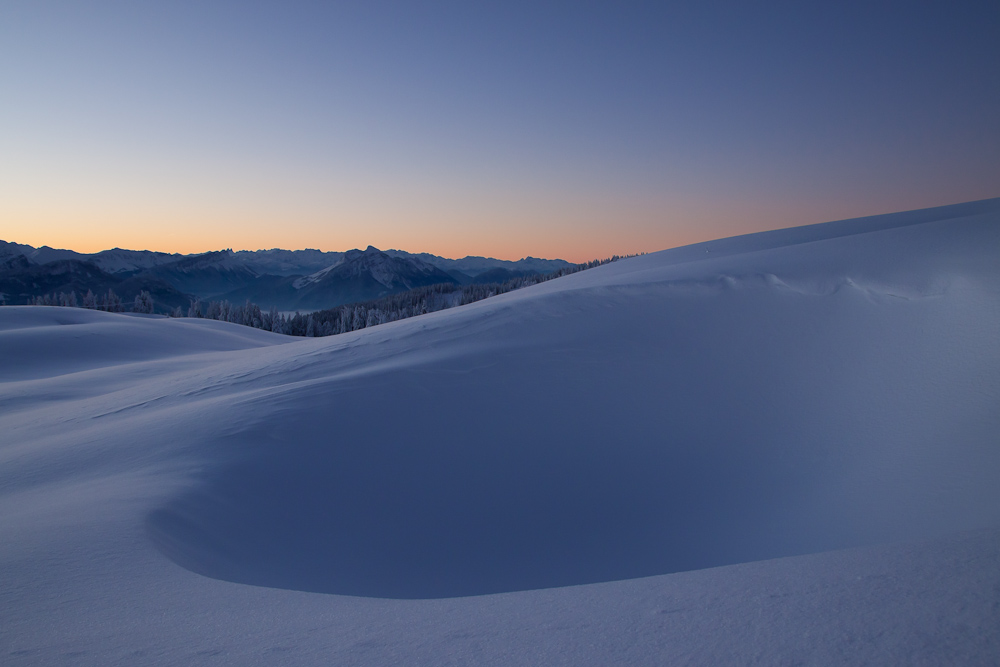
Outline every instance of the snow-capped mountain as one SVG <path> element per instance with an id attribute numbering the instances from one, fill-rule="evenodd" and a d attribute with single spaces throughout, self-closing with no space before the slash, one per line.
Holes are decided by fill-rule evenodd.
<path id="1" fill-rule="evenodd" d="M 96 253 L 86 257 L 107 273 L 120 274 L 135 273 L 181 260 L 184 256 L 179 254 L 171 254 L 144 250 L 140 251 L 116 248 Z"/>
<path id="2" fill-rule="evenodd" d="M 327 252 L 311 249 L 290 251 L 281 249 L 242 251 L 223 250 L 193 255 L 168 254 L 160 252 L 113 249 L 91 254 L 0 241 L 0 257 L 22 256 L 33 266 L 68 260 L 89 262 L 105 273 L 120 277 L 140 274 L 146 282 L 161 280 L 188 298 L 210 299 L 249 300 L 267 308 L 274 306 L 282 310 L 313 310 L 333 307 L 344 303 L 375 298 L 415 287 L 438 283 L 502 282 L 512 277 L 536 273 L 548 273 L 570 265 L 567 261 L 526 258 L 515 262 L 478 257 L 453 260 L 424 253 L 413 254 L 398 250 L 380 251 L 371 246 L 366 251 Z M 114 284 L 114 280 L 105 276 L 93 281 L 95 285 Z"/>
<path id="3" fill-rule="evenodd" d="M 82 299 L 86 292 L 91 291 L 97 296 L 112 290 L 127 302 L 131 302 L 142 290 L 152 294 L 158 312 L 167 312 L 177 307 L 186 307 L 190 300 L 189 295 L 180 291 L 168 282 L 147 273 L 142 274 L 108 273 L 92 262 L 73 259 L 62 259 L 39 264 L 31 263 L 25 254 L 13 254 L 0 257 L 0 300 L 10 305 L 24 304 L 32 297 L 62 293 L 75 293 L 77 300 Z"/>
<path id="4" fill-rule="evenodd" d="M 366 250 L 348 250 L 337 263 L 297 280 L 295 285 L 298 290 L 326 282 L 350 280 L 374 281 L 388 291 L 398 291 L 420 286 L 444 282 L 455 282 L 446 273 L 425 262 L 407 257 L 394 257 L 372 246 L 368 246 Z"/>
<path id="5" fill-rule="evenodd" d="M 31 264 L 42 264 L 50 262 L 65 260 L 88 260 L 89 256 L 75 251 L 62 249 L 54 249 L 47 246 L 35 247 L 29 245 L 0 241 L 0 255 L 23 255 Z"/>
<path id="6" fill-rule="evenodd" d="M 27 245 L 0 241 L 0 256 L 11 254 L 22 254 L 30 263 L 40 265 L 63 260 L 87 261 L 95 265 L 105 272 L 113 274 L 130 274 L 181 259 L 184 255 L 149 251 L 145 250 L 139 251 L 116 248 L 91 254 L 86 254 L 64 249 L 55 249 L 45 246 L 37 248 Z"/>
<path id="7" fill-rule="evenodd" d="M 270 250 L 238 251 L 234 252 L 234 258 L 259 275 L 289 276 L 294 275 L 306 275 L 333 265 L 340 261 L 344 253 L 340 252 L 328 252 L 312 249 L 297 250 L 269 249 Z"/>
<path id="8" fill-rule="evenodd" d="M 24 254 L 31 263 L 38 264 L 67 259 L 73 259 L 92 262 L 108 273 L 132 273 L 175 262 L 188 257 L 213 257 L 215 253 L 184 255 L 143 250 L 139 251 L 116 248 L 91 254 L 44 246 L 37 248 L 29 245 L 0 241 L 0 256 L 11 254 Z M 230 267 L 241 265 L 257 275 L 298 276 L 309 275 L 338 263 L 344 256 L 345 252 L 327 252 L 314 249 L 291 250 L 275 249 L 248 251 L 220 251 L 229 253 Z M 383 251 L 391 257 L 415 259 L 449 273 L 460 282 L 466 282 L 484 272 L 501 268 L 516 275 L 552 272 L 570 266 L 569 262 L 559 259 L 541 259 L 528 257 L 515 261 L 473 256 L 457 259 L 451 259 L 426 253 L 411 253 L 395 249 Z"/>
<path id="9" fill-rule="evenodd" d="M 146 274 L 165 280 L 181 291 L 204 298 L 243 287 L 253 282 L 259 275 L 236 259 L 232 250 L 224 250 L 195 255 L 185 256 L 173 262 L 153 267 Z"/>
<path id="10" fill-rule="evenodd" d="M 281 310 L 318 310 L 352 302 L 368 300 L 422 286 L 443 283 L 457 283 L 456 279 L 447 273 L 427 263 L 408 257 L 393 257 L 370 245 L 366 250 L 351 250 L 346 252 L 333 264 L 306 276 L 292 276 L 281 278 L 265 276 L 220 296 L 231 301 L 249 300 L 266 308 L 275 307 Z"/>
<path id="11" fill-rule="evenodd" d="M 527 257 L 514 261 L 474 256 L 469 256 L 459 259 L 450 259 L 426 253 L 414 254 L 399 250 L 386 250 L 387 254 L 394 257 L 404 257 L 418 259 L 453 275 L 462 283 L 475 278 L 479 283 L 479 275 L 494 270 L 494 275 L 503 279 L 518 275 L 550 273 L 571 266 L 569 262 L 559 259 L 542 259 Z M 501 270 L 508 273 L 500 273 L 496 270 Z"/>

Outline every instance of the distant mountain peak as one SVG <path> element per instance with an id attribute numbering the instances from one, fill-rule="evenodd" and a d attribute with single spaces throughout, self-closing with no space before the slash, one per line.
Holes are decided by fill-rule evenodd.
<path id="1" fill-rule="evenodd" d="M 294 281 L 291 286 L 305 299 L 307 294 L 317 295 L 324 292 L 350 294 L 355 301 L 436 283 L 456 283 L 455 279 L 440 269 L 415 257 L 392 256 L 369 244 L 365 250 L 353 249 L 345 252 L 340 260 L 318 271 Z"/>

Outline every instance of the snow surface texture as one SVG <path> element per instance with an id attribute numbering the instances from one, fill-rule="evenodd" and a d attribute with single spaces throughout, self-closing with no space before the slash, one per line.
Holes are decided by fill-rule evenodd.
<path id="1" fill-rule="evenodd" d="M 43 307 L 0 307 L 0 662 L 7 664 L 892 664 L 995 664 L 1000 658 L 1000 330 L 1000 200 L 989 201 L 724 239 L 614 263 L 456 309 L 330 338 L 297 340 L 217 322 L 147 318 Z"/>

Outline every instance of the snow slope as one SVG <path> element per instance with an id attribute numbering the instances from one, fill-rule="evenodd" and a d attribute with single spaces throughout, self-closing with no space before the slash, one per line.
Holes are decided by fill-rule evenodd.
<path id="1" fill-rule="evenodd" d="M 193 354 L 247 349 L 290 342 L 291 338 L 247 327 L 233 326 L 213 320 L 193 319 L 174 319 L 161 316 L 127 313 L 117 314 L 74 308 L 40 307 L 13 307 L 0 311 L 0 347 L 3 351 L 0 382 L 69 375 L 87 370 Z"/>
<path id="2" fill-rule="evenodd" d="M 0 655 L 7 664 L 502 664 L 995 663 L 1000 657 L 1000 351 L 1000 199 L 738 237 L 621 261 L 460 308 L 325 339 L 292 340 L 223 323 L 139 318 L 50 308 L 0 307 Z"/>

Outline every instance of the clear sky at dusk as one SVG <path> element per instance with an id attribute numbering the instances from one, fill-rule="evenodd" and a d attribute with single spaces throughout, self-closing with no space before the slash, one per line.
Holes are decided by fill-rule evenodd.
<path id="1" fill-rule="evenodd" d="M 1000 196 L 1000 2 L 976 3 L 665 3 L 482 3 L 6 2 L 0 5 L 0 240 L 94 251 L 114 246 L 182 252 L 279 247 L 339 250 L 372 245 L 455 257 L 472 254 L 514 259 L 529 255 L 576 260 L 645 251 L 746 232 Z"/>

